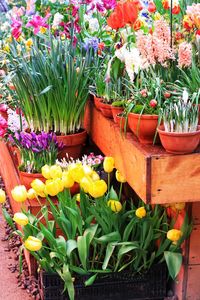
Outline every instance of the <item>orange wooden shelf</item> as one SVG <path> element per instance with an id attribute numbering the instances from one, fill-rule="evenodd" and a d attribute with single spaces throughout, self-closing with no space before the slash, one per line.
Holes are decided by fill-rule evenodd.
<path id="1" fill-rule="evenodd" d="M 111 120 L 104 117 L 90 102 L 86 110 L 85 126 L 91 138 L 94 142 L 106 156 L 114 156 L 116 167 L 126 177 L 127 181 L 144 202 L 149 203 L 154 203 L 191 202 L 200 201 L 200 190 L 199 186 L 200 180 L 200 147 L 195 153 L 187 155 L 173 155 L 166 153 L 162 146 L 145 145 L 141 145 L 132 133 L 127 133 L 125 137 L 120 131 L 120 128 Z"/>

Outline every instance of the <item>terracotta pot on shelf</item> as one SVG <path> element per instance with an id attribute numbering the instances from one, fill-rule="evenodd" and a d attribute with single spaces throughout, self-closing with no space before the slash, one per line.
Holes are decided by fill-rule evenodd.
<path id="1" fill-rule="evenodd" d="M 103 115 L 107 118 L 108 118 L 112 119 L 113 117 L 112 111 L 111 108 L 112 107 L 111 104 L 107 104 L 102 102 L 101 100 L 99 104 L 100 106 L 100 110 Z"/>
<path id="2" fill-rule="evenodd" d="M 112 113 L 113 117 L 115 123 L 117 123 L 116 116 L 124 111 L 124 108 L 122 107 L 111 106 Z"/>
<path id="3" fill-rule="evenodd" d="M 133 113 L 129 113 L 128 118 L 128 124 L 130 129 L 138 138 L 141 144 L 153 144 L 154 138 L 155 136 L 158 123 L 158 115 L 142 115 Z"/>
<path id="4" fill-rule="evenodd" d="M 66 157 L 66 154 L 68 154 L 68 156 L 73 158 L 75 159 L 80 158 L 82 150 L 82 148 L 86 141 L 87 135 L 87 134 L 86 130 L 81 131 L 83 132 L 67 135 L 63 135 L 57 136 L 57 141 L 60 142 L 58 143 L 63 142 L 63 148 L 59 151 L 58 156 L 59 159 Z"/>
<path id="5" fill-rule="evenodd" d="M 198 147 L 200 140 L 200 126 L 198 126 L 197 131 L 193 132 L 182 133 L 172 132 L 167 132 L 164 130 L 164 126 L 162 125 L 163 126 L 159 126 L 158 131 L 162 145 L 165 148 L 166 152 L 174 154 L 188 154 L 194 152 L 197 147 Z"/>
<path id="6" fill-rule="evenodd" d="M 100 112 L 100 103 L 102 100 L 102 98 L 94 96 L 94 104 L 98 111 L 99 110 Z"/>
<path id="7" fill-rule="evenodd" d="M 120 128 L 120 130 L 128 132 L 130 132 L 130 129 L 128 125 L 128 121 L 127 124 L 126 123 L 126 119 L 125 117 L 120 115 L 119 113 L 117 116 L 116 114 L 116 122 L 117 124 Z M 126 128 L 125 129 L 125 124 L 126 124 Z"/>
<path id="8" fill-rule="evenodd" d="M 34 179 L 39 179 L 43 182 L 47 181 L 46 180 L 42 175 L 41 173 L 29 173 L 21 171 L 19 171 L 19 176 L 21 184 L 25 186 L 27 190 L 31 188 L 31 184 Z"/>

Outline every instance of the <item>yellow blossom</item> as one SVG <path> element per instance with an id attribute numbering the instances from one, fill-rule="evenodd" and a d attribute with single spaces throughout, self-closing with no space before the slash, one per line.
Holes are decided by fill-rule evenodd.
<path id="1" fill-rule="evenodd" d="M 97 198 L 101 197 L 106 193 L 107 189 L 107 185 L 105 181 L 103 180 L 98 180 L 94 182 L 89 186 L 89 193 L 92 197 Z"/>
<path id="2" fill-rule="evenodd" d="M 104 170 L 105 172 L 110 173 L 113 171 L 114 167 L 114 158 L 112 157 L 105 157 L 104 160 L 103 164 Z"/>
<path id="3" fill-rule="evenodd" d="M 110 199 L 107 204 L 109 206 L 113 212 L 120 212 L 122 208 L 122 205 L 119 201 Z"/>
<path id="4" fill-rule="evenodd" d="M 80 193 L 78 193 L 78 195 L 77 193 L 75 197 L 77 202 L 80 202 Z"/>
<path id="5" fill-rule="evenodd" d="M 42 176 L 47 179 L 50 179 L 51 178 L 50 171 L 50 167 L 48 165 L 44 165 L 41 169 Z"/>
<path id="6" fill-rule="evenodd" d="M 126 181 L 126 179 L 117 169 L 116 173 L 116 177 L 117 181 L 121 183 L 125 183 Z"/>
<path id="7" fill-rule="evenodd" d="M 45 32 L 46 34 L 47 28 L 43 27 L 40 27 L 40 33 L 44 34 Z"/>
<path id="8" fill-rule="evenodd" d="M 29 236 L 25 242 L 24 243 L 26 249 L 30 251 L 39 251 L 42 247 L 42 243 L 40 239 L 39 241 L 39 239 L 32 236 Z"/>
<path id="9" fill-rule="evenodd" d="M 27 191 L 25 186 L 23 185 L 18 185 L 20 186 L 16 186 L 11 192 L 11 194 L 13 198 L 16 202 L 23 202 L 27 200 Z"/>
<path id="10" fill-rule="evenodd" d="M 101 180 L 100 179 L 100 177 L 98 173 L 94 171 L 93 171 L 91 175 L 90 176 L 93 181 Z"/>
<path id="11" fill-rule="evenodd" d="M 55 179 L 56 178 L 62 178 L 62 171 L 61 167 L 57 165 L 54 165 L 50 167 L 50 174 L 51 178 Z"/>
<path id="12" fill-rule="evenodd" d="M 39 179 L 36 179 L 32 181 L 31 186 L 36 192 L 37 194 L 41 194 L 43 193 L 45 188 L 45 184 Z"/>
<path id="13" fill-rule="evenodd" d="M 32 200 L 36 198 L 37 196 L 37 195 L 34 189 L 32 188 L 30 188 L 27 192 L 27 198 L 30 200 Z"/>
<path id="14" fill-rule="evenodd" d="M 142 218 L 146 216 L 146 211 L 144 207 L 141 207 L 137 209 L 135 213 L 138 218 Z"/>
<path id="15" fill-rule="evenodd" d="M 70 173 L 65 171 L 64 173 L 63 171 L 62 180 L 63 184 L 65 188 L 70 188 L 74 185 L 74 181 L 70 174 Z"/>
<path id="16" fill-rule="evenodd" d="M 181 238 L 182 234 L 183 233 L 179 230 L 175 229 L 172 229 L 168 231 L 167 234 L 167 238 L 173 242 L 175 245 L 180 238 Z"/>
<path id="17" fill-rule="evenodd" d="M 4 190 L 0 189 L 0 202 L 1 204 L 5 202 L 6 200 L 6 195 Z"/>
<path id="18" fill-rule="evenodd" d="M 93 182 L 91 178 L 91 177 L 86 175 L 86 176 L 83 177 L 80 182 L 80 187 L 85 191 L 83 192 L 87 193 L 89 192 L 89 188 L 92 184 Z"/>
<path id="19" fill-rule="evenodd" d="M 27 216 L 23 213 L 19 212 L 17 212 L 16 214 L 15 212 L 13 219 L 18 225 L 23 226 L 27 225 L 29 221 Z"/>

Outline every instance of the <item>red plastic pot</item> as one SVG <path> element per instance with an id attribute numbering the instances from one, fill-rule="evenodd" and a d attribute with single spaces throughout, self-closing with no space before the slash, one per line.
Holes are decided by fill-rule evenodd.
<path id="1" fill-rule="evenodd" d="M 124 111 L 125 110 L 121 107 L 119 107 L 111 106 L 112 113 L 113 117 L 115 123 L 117 123 L 116 116 Z"/>
<path id="2" fill-rule="evenodd" d="M 101 113 L 107 118 L 111 118 L 112 120 L 113 116 L 111 108 L 112 106 L 110 104 L 106 104 L 101 101 L 100 101 L 99 105 Z"/>
<path id="3" fill-rule="evenodd" d="M 155 136 L 158 123 L 158 116 L 156 115 L 142 115 L 133 113 L 129 113 L 128 118 L 128 123 L 129 127 L 133 133 L 137 136 L 141 144 L 153 144 L 154 138 Z"/>
<path id="4" fill-rule="evenodd" d="M 25 186 L 27 190 L 31 188 L 31 184 L 34 179 L 39 179 L 43 182 L 47 181 L 46 180 L 42 175 L 41 173 L 29 173 L 21 171 L 19 171 L 19 176 L 21 184 Z"/>
<path id="5" fill-rule="evenodd" d="M 60 142 L 58 143 L 63 142 L 64 146 L 59 152 L 58 154 L 58 158 L 60 159 L 66 157 L 66 154 L 68 154 L 68 156 L 73 158 L 75 159 L 80 158 L 83 146 L 85 144 L 87 136 L 87 134 L 86 130 L 81 131 L 83 132 L 67 135 L 65 135 L 57 136 L 57 141 Z"/>
<path id="6" fill-rule="evenodd" d="M 197 131 L 193 132 L 183 133 L 170 132 L 166 132 L 163 125 L 158 127 L 158 131 L 162 145 L 168 153 L 177 154 L 188 154 L 194 152 L 197 147 L 198 147 L 200 140 L 200 127 L 199 125 Z"/>
<path id="7" fill-rule="evenodd" d="M 117 116 L 116 114 L 116 122 L 117 124 L 120 128 L 120 130 L 128 132 L 130 132 L 130 129 L 128 125 L 128 121 L 126 127 L 126 128 L 125 130 L 126 119 L 125 117 L 118 114 Z"/>

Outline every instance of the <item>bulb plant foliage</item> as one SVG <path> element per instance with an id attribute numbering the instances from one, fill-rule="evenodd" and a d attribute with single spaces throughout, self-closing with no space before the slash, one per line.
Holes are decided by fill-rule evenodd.
<path id="1" fill-rule="evenodd" d="M 74 286 L 80 276 L 86 275 L 85 285 L 91 285 L 97 277 L 102 276 L 106 277 L 109 273 L 128 271 L 132 273 L 145 272 L 155 263 L 161 263 L 166 260 L 170 275 L 173 279 L 177 276 L 182 262 L 181 245 L 191 232 L 191 228 L 186 214 L 181 230 L 173 229 L 174 221 L 169 220 L 165 208 L 159 205 L 154 206 L 146 205 L 141 201 L 135 206 L 132 201 L 126 200 L 124 203 L 112 187 L 107 190 L 107 185 L 104 181 L 97 178 L 93 179 L 92 173 L 88 173 L 88 169 L 78 163 L 63 172 L 61 167 L 56 165 L 51 167 L 43 166 L 43 174 L 47 179 L 45 183 L 37 179 L 32 182 L 32 189 L 37 199 L 40 195 L 47 199 L 47 204 L 42 206 L 40 213 L 36 216 L 24 210 L 14 216 L 14 222 L 23 225 L 23 232 L 18 230 L 23 242 L 23 247 L 30 251 L 42 269 L 52 273 L 57 272 L 64 282 L 64 290 L 67 290 L 70 300 L 74 300 L 75 294 Z M 33 195 L 22 186 L 18 186 L 12 191 L 14 199 L 18 201 L 25 201 L 29 194 Z M 75 182 L 79 183 L 81 188 L 80 194 L 71 196 L 70 189 Z M 113 169 L 114 160 L 110 157 L 105 160 L 104 166 L 110 170 Z M 126 181 L 124 177 L 118 170 L 116 177 L 120 184 Z M 51 197 L 56 195 L 59 203 L 55 204 Z M 61 232 L 59 236 L 55 233 L 58 226 Z M 5 214 L 8 222 L 12 223 L 9 215 Z M 51 214 L 54 220 L 48 218 Z"/>

